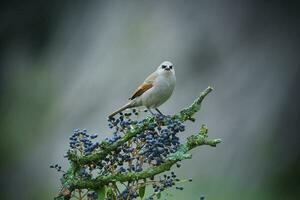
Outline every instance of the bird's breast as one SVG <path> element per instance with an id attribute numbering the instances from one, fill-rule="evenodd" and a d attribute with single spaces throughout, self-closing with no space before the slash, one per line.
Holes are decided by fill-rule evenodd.
<path id="1" fill-rule="evenodd" d="M 164 103 L 165 101 L 169 99 L 172 94 L 173 91 L 175 86 L 175 79 L 163 77 L 158 77 L 154 83 L 154 86 L 142 95 L 142 100 L 144 105 L 148 107 L 153 108 L 157 107 Z"/>

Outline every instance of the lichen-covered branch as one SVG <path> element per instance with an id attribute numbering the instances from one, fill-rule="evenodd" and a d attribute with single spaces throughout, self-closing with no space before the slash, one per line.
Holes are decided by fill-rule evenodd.
<path id="1" fill-rule="evenodd" d="M 142 172 L 132 172 L 112 174 L 105 176 L 100 176 L 92 180 L 84 181 L 79 180 L 75 180 L 69 183 L 71 188 L 81 189 L 85 189 L 87 188 L 92 189 L 96 189 L 101 187 L 110 183 L 119 182 L 135 181 L 150 178 L 156 175 L 170 170 L 170 169 L 176 162 L 191 158 L 191 155 L 187 153 L 194 148 L 202 145 L 206 145 L 214 147 L 222 141 L 219 139 L 207 139 L 207 131 L 206 127 L 202 126 L 200 133 L 193 135 L 188 138 L 186 143 L 181 145 L 178 150 L 174 153 L 169 155 L 166 161 L 162 164 L 158 166 L 154 166 L 149 168 Z"/>
<path id="2" fill-rule="evenodd" d="M 86 156 L 82 157 L 75 154 L 71 152 L 68 153 L 68 158 L 73 162 L 80 165 L 85 164 L 93 163 L 105 158 L 108 154 L 115 150 L 129 140 L 138 134 L 144 131 L 150 126 L 156 123 L 156 118 L 152 116 L 150 116 L 140 124 L 134 125 L 128 130 L 124 136 L 112 144 L 108 145 L 105 141 L 100 144 L 101 150 L 91 155 Z M 185 108 L 179 112 L 180 113 L 175 115 L 172 117 L 183 121 L 190 120 L 194 121 L 193 116 L 194 114 L 200 110 L 201 104 L 203 100 L 213 89 L 212 87 L 207 87 L 200 95 L 189 107 Z"/>
<path id="3" fill-rule="evenodd" d="M 193 103 L 188 107 L 180 111 L 181 112 L 173 117 L 180 119 L 182 121 L 184 121 L 189 120 L 194 121 L 193 115 L 200 110 L 201 106 L 201 104 L 204 99 L 213 89 L 212 87 L 207 87 L 199 96 L 197 99 L 195 99 Z"/>

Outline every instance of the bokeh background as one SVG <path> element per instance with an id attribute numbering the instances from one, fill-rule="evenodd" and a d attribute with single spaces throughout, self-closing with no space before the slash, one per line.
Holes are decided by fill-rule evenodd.
<path id="1" fill-rule="evenodd" d="M 0 144 L 1 160 L 0 169 L 1 199 L 51 199 L 58 193 L 60 175 L 48 167 L 53 163 L 58 163 L 66 168 L 67 162 L 63 157 L 68 145 L 68 138 L 74 128 L 86 128 L 91 132 L 98 133 L 103 137 L 109 136 L 109 130 L 106 125 L 106 115 L 125 102 L 136 86 L 164 60 L 173 61 L 176 70 L 177 84 L 173 97 L 160 108 L 165 113 L 171 114 L 190 104 L 197 95 L 210 84 L 216 90 L 206 98 L 196 123 L 187 123 L 190 129 L 181 136 L 182 140 L 192 133 L 196 132 L 202 123 L 208 124 L 210 138 L 222 138 L 223 142 L 216 148 L 202 147 L 193 151 L 193 159 L 185 161 L 182 168 L 175 170 L 180 177 L 192 177 L 194 181 L 185 185 L 184 191 L 172 191 L 175 200 L 188 199 L 199 199 L 201 195 L 205 195 L 207 200 L 226 199 L 230 200 L 241 199 L 300 199 L 300 139 L 299 135 L 300 89 L 299 83 L 300 69 L 300 29 L 299 6 L 292 1 L 261 1 L 257 0 L 239 1 L 230 0 L 172 1 L 53 1 L 1 1 L 0 10 L 0 91 L 1 95 L 0 104 L 1 117 L 0 124 Z"/>

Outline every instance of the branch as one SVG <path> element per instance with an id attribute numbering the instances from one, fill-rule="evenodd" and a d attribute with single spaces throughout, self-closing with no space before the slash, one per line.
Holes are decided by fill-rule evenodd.
<path id="1" fill-rule="evenodd" d="M 200 110 L 202 101 L 203 101 L 206 96 L 212 91 L 213 91 L 213 88 L 209 86 L 203 91 L 197 99 L 195 99 L 193 103 L 188 107 L 181 110 L 179 114 L 174 116 L 174 118 L 178 118 L 179 119 L 183 122 L 189 120 L 194 121 L 196 120 L 192 118 L 194 114 Z"/>
<path id="2" fill-rule="evenodd" d="M 191 158 L 191 155 L 187 153 L 193 149 L 197 147 L 202 145 L 206 145 L 214 147 L 222 141 L 219 139 L 207 139 L 207 128 L 204 126 L 201 127 L 200 133 L 190 136 L 185 144 L 182 144 L 176 152 L 172 154 L 170 154 L 165 162 L 158 166 L 151 167 L 142 172 L 134 172 L 120 173 L 103 176 L 100 176 L 94 179 L 82 181 L 83 180 L 74 180 L 68 183 L 71 189 L 96 189 L 101 187 L 110 183 L 119 182 L 135 181 L 152 177 L 156 175 L 169 170 L 176 162 Z"/>
<path id="3" fill-rule="evenodd" d="M 100 144 L 101 149 L 99 150 L 101 151 L 83 157 L 79 156 L 72 152 L 68 152 L 68 159 L 74 163 L 76 165 L 81 165 L 94 163 L 105 158 L 105 157 L 113 151 L 114 151 L 132 138 L 138 134 L 143 132 L 143 131 L 147 130 L 147 128 L 155 124 L 157 119 L 155 117 L 151 116 L 152 117 L 147 117 L 142 123 L 132 126 L 132 128 L 128 130 L 124 136 L 112 144 L 109 144 L 105 141 Z M 183 122 L 189 120 L 194 121 L 193 115 L 200 110 L 201 104 L 203 100 L 213 89 L 212 87 L 208 87 L 203 91 L 197 99 L 188 107 L 180 111 L 179 114 L 174 115 L 173 118 L 178 119 Z M 163 126 L 164 122 L 162 122 Z"/>

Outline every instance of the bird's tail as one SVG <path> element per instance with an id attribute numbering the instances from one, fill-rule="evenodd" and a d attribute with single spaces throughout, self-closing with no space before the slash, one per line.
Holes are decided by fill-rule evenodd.
<path id="1" fill-rule="evenodd" d="M 108 118 L 112 118 L 112 117 L 120 112 L 121 112 L 126 109 L 134 107 L 134 102 L 132 101 L 130 101 L 123 106 L 108 116 Z"/>

